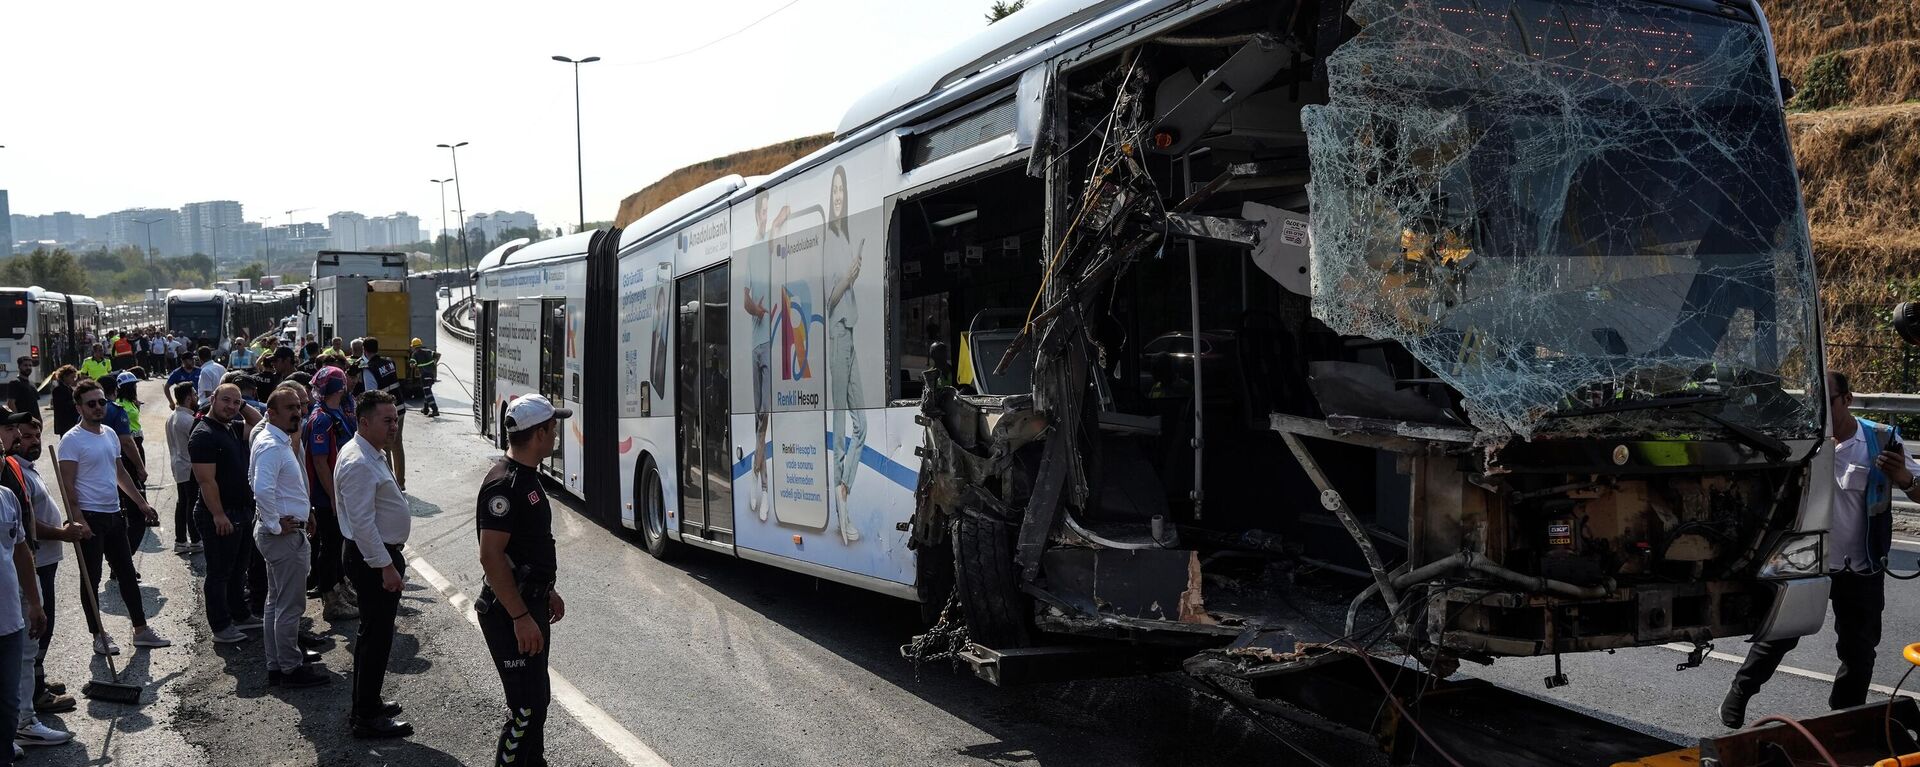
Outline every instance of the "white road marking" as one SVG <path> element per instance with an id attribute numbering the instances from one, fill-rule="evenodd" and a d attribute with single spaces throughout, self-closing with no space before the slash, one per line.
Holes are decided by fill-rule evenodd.
<path id="1" fill-rule="evenodd" d="M 1836 680 L 1835 675 L 1780 664 L 1776 669 L 1781 672 L 1830 683 Z M 1745 656 L 1717 651 L 1712 651 L 1707 654 L 1715 659 L 1737 664 L 1745 663 Z M 1870 690 L 1888 696 L 1895 694 L 1894 687 L 1874 683 L 1869 685 Z M 1668 643 L 1660 646 L 1664 648 L 1681 652 L 1692 652 L 1692 645 L 1680 643 Z M 1920 690 L 1912 689 L 1901 689 L 1897 694 L 1908 697 L 1920 698 Z"/>
<path id="2" fill-rule="evenodd" d="M 1892 538 L 1892 542 L 1897 545 L 1903 545 L 1920 549 L 1920 540 L 1900 538 Z"/>
<path id="3" fill-rule="evenodd" d="M 561 674 L 550 667 L 551 695 L 588 730 L 632 767 L 670 767 L 669 763 L 584 694 Z M 478 629 L 478 616 L 470 609 L 472 600 L 459 591 L 441 574 L 423 559 L 409 556 L 406 561 L 410 569 L 419 574 L 472 624 Z"/>

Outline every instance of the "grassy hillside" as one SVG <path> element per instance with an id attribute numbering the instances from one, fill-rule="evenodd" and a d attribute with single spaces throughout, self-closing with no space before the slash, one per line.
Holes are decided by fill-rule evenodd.
<path id="1" fill-rule="evenodd" d="M 1920 300 L 1920 135 L 1920 19 L 1920 7 L 1906 0 L 1774 0 L 1764 3 L 1774 30 L 1781 69 L 1800 92 L 1788 121 L 1801 178 L 1820 278 L 1830 366 L 1856 375 L 1855 388 L 1865 391 L 1913 391 L 1920 376 L 1920 356 L 1897 346 L 1886 323 L 1890 308 L 1901 300 Z"/>
<path id="2" fill-rule="evenodd" d="M 826 145 L 833 135 L 825 133 L 785 141 L 712 159 L 677 169 L 659 180 L 622 200 L 615 223 L 623 227 L 656 208 L 709 181 L 730 174 L 749 176 L 770 173 Z"/>

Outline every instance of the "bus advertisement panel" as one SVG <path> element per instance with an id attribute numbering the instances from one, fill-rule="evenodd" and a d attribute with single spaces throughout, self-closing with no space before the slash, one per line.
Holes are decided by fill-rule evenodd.
<path id="1" fill-rule="evenodd" d="M 912 556 L 896 526 L 911 514 L 914 471 L 901 463 L 885 406 L 885 288 L 883 204 L 885 147 L 874 146 L 776 185 L 733 207 L 734 246 L 733 293 L 739 300 L 732 318 L 733 391 L 733 415 L 736 545 L 900 583 L 913 582 Z"/>

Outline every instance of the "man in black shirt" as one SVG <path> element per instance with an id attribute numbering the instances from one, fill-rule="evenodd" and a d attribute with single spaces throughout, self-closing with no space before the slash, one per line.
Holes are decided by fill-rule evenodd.
<path id="1" fill-rule="evenodd" d="M 240 414 L 243 404 L 239 386 L 225 382 L 216 388 L 208 408 L 189 433 L 188 451 L 199 490 L 194 516 L 205 546 L 206 570 L 204 581 L 205 607 L 214 642 L 229 644 L 247 641 L 246 629 L 261 628 L 262 622 L 252 614 L 245 592 L 253 546 L 251 538 L 255 502 L 248 478 L 249 448 Z"/>
<path id="2" fill-rule="evenodd" d="M 40 414 L 38 389 L 32 379 L 35 363 L 33 357 L 22 357 L 17 360 L 19 376 L 8 384 L 8 406 L 15 413 L 31 414 L 37 419 Z"/>
<path id="3" fill-rule="evenodd" d="M 551 625 L 564 618 L 564 603 L 554 586 L 557 559 L 551 527 L 552 509 L 535 467 L 553 453 L 561 420 L 572 416 L 571 410 L 557 409 L 542 395 L 525 395 L 509 403 L 503 424 L 508 434 L 507 454 L 490 469 L 479 492 L 476 513 L 481 561 L 487 583 L 475 605 L 481 627 L 504 688 L 510 715 L 499 736 L 496 763 L 544 767 L 544 725 L 550 700 L 546 650 Z"/>

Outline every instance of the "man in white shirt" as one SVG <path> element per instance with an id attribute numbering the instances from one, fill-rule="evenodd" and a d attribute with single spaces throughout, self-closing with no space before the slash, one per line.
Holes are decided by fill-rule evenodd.
<path id="1" fill-rule="evenodd" d="M 158 524 L 158 517 L 120 459 L 121 443 L 117 434 L 105 426 L 106 408 L 111 406 L 98 381 L 83 381 L 75 386 L 75 400 L 82 422 L 62 436 L 59 446 L 59 479 L 68 520 L 76 526 L 81 539 L 85 580 L 81 587 L 97 595 L 103 558 L 112 568 L 134 632 L 133 641 L 136 646 L 158 648 L 172 645 L 147 625 L 143 598 L 135 578 L 130 545 L 126 531 L 127 518 L 120 511 L 119 493 L 124 492 L 150 525 Z M 94 599 L 82 603 L 89 631 L 95 637 L 94 650 L 98 655 L 117 655 L 120 651 L 105 631 Z"/>
<path id="2" fill-rule="evenodd" d="M 1920 489 L 1914 478 L 1920 475 L 1920 464 L 1905 453 L 1894 428 L 1850 415 L 1853 397 L 1847 376 L 1829 372 L 1826 386 L 1834 447 L 1831 519 L 1825 541 L 1825 562 L 1830 581 L 1829 598 L 1834 615 L 1835 650 L 1841 664 L 1829 696 L 1829 706 L 1835 710 L 1864 704 L 1870 686 L 1877 648 L 1881 637 L 1881 614 L 1884 609 L 1885 558 L 1891 545 L 1892 527 L 1891 501 L 1893 492 L 1901 492 L 1910 500 L 1920 501 Z M 1732 683 L 1721 708 L 1722 723 L 1731 728 L 1743 727 L 1747 700 L 1765 684 L 1789 651 L 1798 645 L 1798 637 L 1754 643 Z"/>
<path id="3" fill-rule="evenodd" d="M 198 348 L 198 358 L 202 361 L 196 384 L 199 406 L 203 409 L 208 405 L 214 392 L 221 384 L 227 372 L 225 366 L 219 363 L 210 347 L 203 346 Z"/>
<path id="4" fill-rule="evenodd" d="M 310 568 L 310 550 L 304 533 L 309 511 L 309 499 L 302 468 L 294 451 L 294 434 L 298 429 L 302 413 L 298 391 L 278 388 L 268 396 L 266 421 L 254 434 L 250 444 L 249 483 L 257 499 L 254 538 L 265 564 L 268 583 L 265 604 L 263 634 L 269 686 L 308 687 L 326 683 L 331 678 L 305 665 L 305 653 L 298 644 L 299 623 L 305 607 L 305 581 Z"/>
<path id="5" fill-rule="evenodd" d="M 359 738 L 403 737 L 413 732 L 411 725 L 393 719 L 399 712 L 398 705 L 381 700 L 381 689 L 393 640 L 394 626 L 402 588 L 405 564 L 401 551 L 411 531 L 409 507 L 381 453 L 398 431 L 399 413 L 395 399 L 385 392 L 375 391 L 363 394 L 356 403 L 357 433 L 340 451 L 334 471 L 334 501 L 345 542 L 343 557 L 345 573 L 359 592 L 360 625 L 355 647 L 349 722 L 352 734 Z"/>
<path id="6" fill-rule="evenodd" d="M 18 659 L 25 657 L 29 640 L 38 637 L 45 629 L 45 617 L 41 606 L 38 584 L 20 505 L 12 491 L 0 487 L 0 692 L 0 722 L 17 723 L 21 717 L 19 689 L 25 664 Z M 0 765 L 10 765 L 17 754 L 14 727 L 0 727 Z M 8 424 L 3 430 L 10 432 L 14 429 Z"/>

